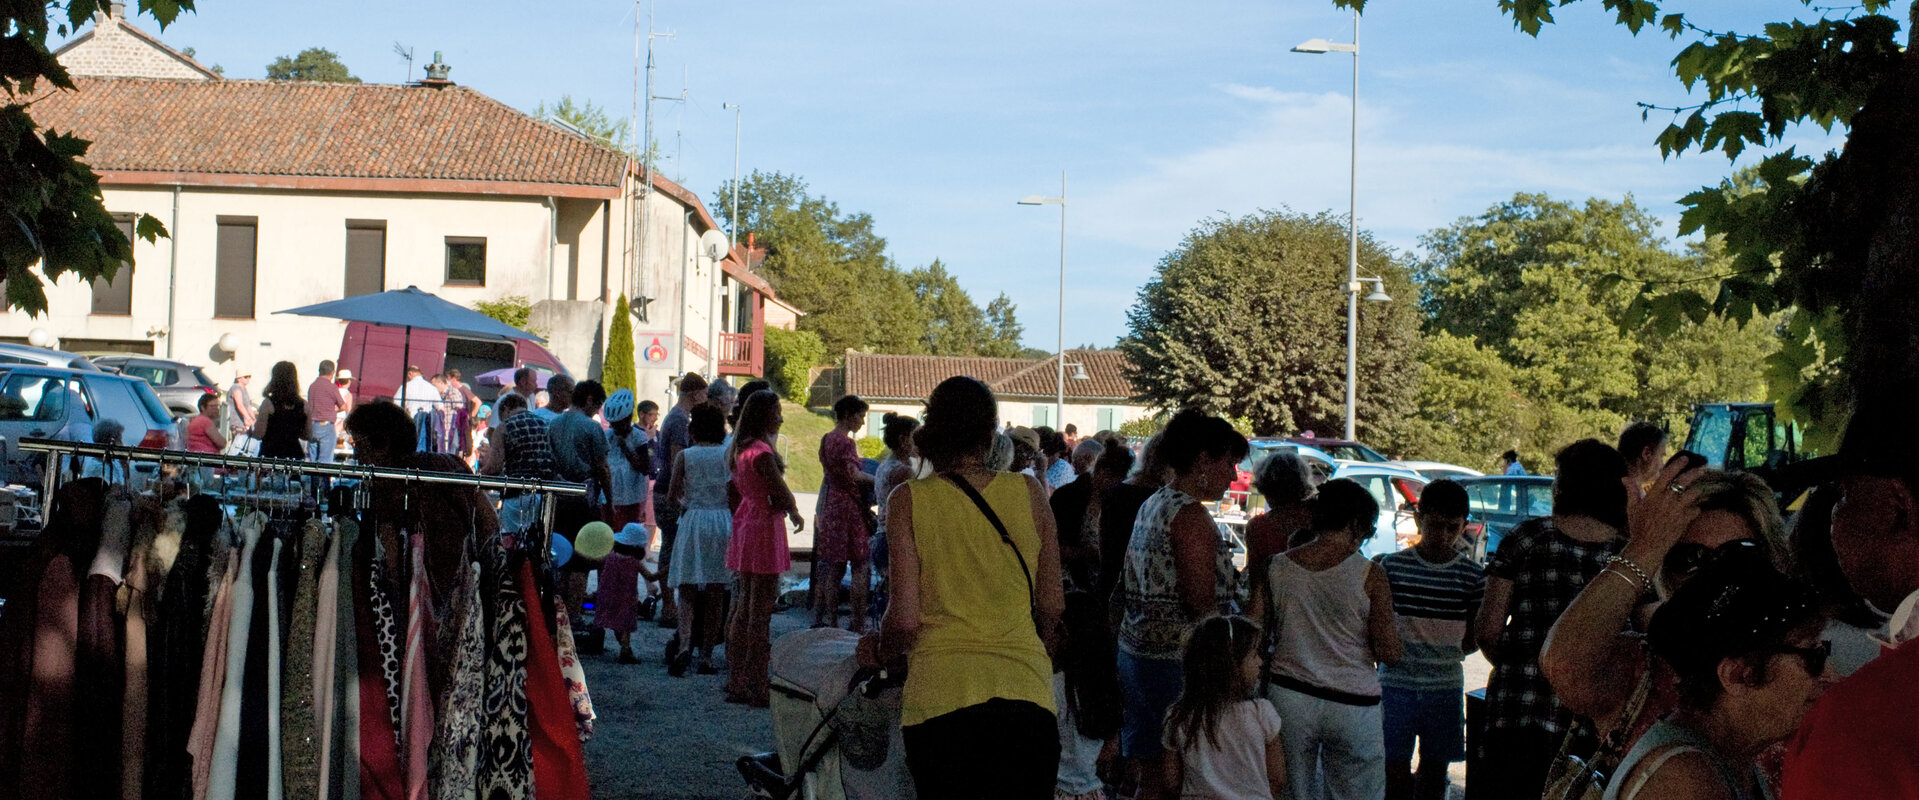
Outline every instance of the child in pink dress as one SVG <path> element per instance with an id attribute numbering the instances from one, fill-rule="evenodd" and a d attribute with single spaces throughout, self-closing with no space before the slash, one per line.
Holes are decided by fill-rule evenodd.
<path id="1" fill-rule="evenodd" d="M 733 530 L 725 564 L 737 574 L 740 593 L 727 629 L 729 676 L 726 700 L 763 708 L 769 701 L 770 620 L 777 596 L 779 576 L 791 566 L 783 518 L 792 522 L 797 532 L 804 524 L 783 475 L 784 465 L 768 443 L 776 438 L 783 420 L 777 395 L 765 390 L 746 398 L 727 457 L 740 501 L 732 517 Z"/>

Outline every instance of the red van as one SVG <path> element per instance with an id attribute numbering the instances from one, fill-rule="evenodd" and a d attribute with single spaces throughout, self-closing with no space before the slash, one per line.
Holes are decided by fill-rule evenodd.
<path id="1" fill-rule="evenodd" d="M 478 386 L 476 376 L 496 369 L 529 366 L 570 375 L 556 357 L 539 344 L 527 339 L 503 340 L 471 338 L 433 330 L 411 329 L 350 321 L 344 335 L 337 365 L 352 372 L 355 402 L 396 396 L 408 364 L 418 366 L 427 377 L 451 368 L 460 370 L 467 384 L 488 400 L 498 388 Z"/>

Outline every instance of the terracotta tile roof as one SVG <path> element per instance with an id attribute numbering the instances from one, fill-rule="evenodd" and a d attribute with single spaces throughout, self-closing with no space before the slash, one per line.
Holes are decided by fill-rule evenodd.
<path id="1" fill-rule="evenodd" d="M 80 77 L 73 92 L 56 91 L 38 98 L 31 112 L 41 125 L 94 141 L 86 159 L 97 171 L 110 171 L 380 179 L 389 178 L 621 187 L 628 160 L 625 154 L 529 116 L 470 88 L 235 80 L 203 81 Z"/>
<path id="2" fill-rule="evenodd" d="M 955 375 L 969 375 L 987 383 L 1001 399 L 1041 399 L 1054 397 L 1057 389 L 1057 356 L 1032 359 L 846 353 L 845 391 L 868 399 L 923 400 L 939 382 Z M 1134 392 L 1123 374 L 1124 356 L 1117 350 L 1068 350 L 1065 393 L 1068 400 L 1129 402 Z M 1089 380 L 1075 380 L 1073 363 L 1083 365 Z"/>

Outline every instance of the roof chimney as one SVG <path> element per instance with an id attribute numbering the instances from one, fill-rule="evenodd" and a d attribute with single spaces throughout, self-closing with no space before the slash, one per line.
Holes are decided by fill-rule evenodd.
<path id="1" fill-rule="evenodd" d="M 452 67 L 443 62 L 443 55 L 441 51 L 435 51 L 433 61 L 425 67 L 426 77 L 420 81 L 420 85 L 439 87 L 453 85 L 447 76 Z"/>

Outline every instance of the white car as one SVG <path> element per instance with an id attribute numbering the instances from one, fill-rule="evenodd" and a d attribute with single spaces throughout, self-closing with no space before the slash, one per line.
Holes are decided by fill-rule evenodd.
<path id="1" fill-rule="evenodd" d="M 1399 461 L 1394 464 L 1415 471 L 1431 480 L 1445 479 L 1457 479 L 1467 477 L 1481 477 L 1485 473 L 1465 467 L 1441 462 L 1421 461 Z"/>

